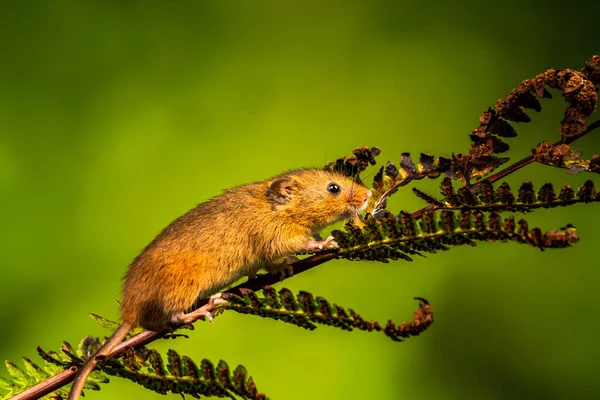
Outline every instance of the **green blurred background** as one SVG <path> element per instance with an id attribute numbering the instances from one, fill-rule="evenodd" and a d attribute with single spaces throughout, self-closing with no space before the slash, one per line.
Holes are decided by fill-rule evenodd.
<path id="1" fill-rule="evenodd" d="M 598 5 L 540 1 L 469 2 L 330 1 L 87 1 L 4 1 L 0 3 L 0 254 L 0 358 L 17 360 L 23 355 L 35 357 L 35 348 L 57 349 L 63 339 L 75 344 L 86 334 L 110 335 L 86 317 L 88 311 L 116 319 L 121 276 L 131 259 L 171 220 L 227 187 L 268 177 L 290 168 L 321 165 L 363 144 L 382 147 L 381 161 L 399 159 L 400 152 L 443 154 L 466 151 L 478 114 L 522 81 L 550 68 L 579 68 L 599 50 Z M 199 325 L 189 339 L 157 343 L 159 349 L 173 348 L 196 359 L 226 360 L 230 365 L 245 364 L 260 389 L 275 399 L 529 399 L 600 398 L 600 352 L 596 341 L 600 310 L 598 254 L 600 207 L 589 205 L 537 212 L 528 219 L 546 230 L 574 222 L 582 239 L 575 248 L 543 252 L 516 244 L 483 244 L 405 262 L 385 264 L 334 261 L 285 281 L 286 288 L 308 290 L 379 321 L 410 319 L 419 295 L 432 301 L 437 322 L 420 337 L 398 344 L 377 333 L 342 332 L 325 326 L 311 332 L 271 320 L 226 313 L 210 325 Z M 511 141 L 513 158 L 525 156 L 541 139 L 556 140 L 564 103 L 556 91 L 554 101 L 543 101 L 544 110 L 529 126 L 519 126 L 520 137 Z M 523 179 L 579 186 L 588 177 L 533 165 L 509 177 L 515 190 Z M 88 393 L 90 399 L 161 398 L 131 383 L 116 378 L 99 393 Z M 407 188 L 392 199 L 390 210 L 414 210 L 423 205 Z M 599 140 L 589 136 L 576 144 L 590 156 L 599 150 Z M 438 181 L 417 182 L 419 188 L 437 193 Z"/>

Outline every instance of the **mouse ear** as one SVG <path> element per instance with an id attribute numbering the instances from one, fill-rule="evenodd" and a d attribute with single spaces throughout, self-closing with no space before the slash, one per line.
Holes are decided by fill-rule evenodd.
<path id="1" fill-rule="evenodd" d="M 266 193 L 268 199 L 276 203 L 280 204 L 284 204 L 291 200 L 292 196 L 295 191 L 297 187 L 297 183 L 293 180 L 289 178 L 281 178 L 272 182 L 268 189 Z"/>

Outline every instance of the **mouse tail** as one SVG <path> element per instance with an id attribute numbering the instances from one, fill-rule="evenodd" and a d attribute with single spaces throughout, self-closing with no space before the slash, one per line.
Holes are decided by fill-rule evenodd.
<path id="1" fill-rule="evenodd" d="M 125 337 L 132 328 L 131 324 L 123 323 L 114 333 L 104 345 L 90 357 L 80 369 L 75 378 L 69 395 L 68 400 L 75 400 L 79 399 L 83 387 L 87 378 L 93 371 L 97 363 L 97 357 L 109 354 L 111 350 L 115 348 Z"/>

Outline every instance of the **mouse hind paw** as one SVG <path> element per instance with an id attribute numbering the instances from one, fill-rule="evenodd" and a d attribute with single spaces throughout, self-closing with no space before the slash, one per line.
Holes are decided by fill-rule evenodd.
<path id="1" fill-rule="evenodd" d="M 216 306 L 221 305 L 225 305 L 229 303 L 223 298 L 222 293 L 218 293 L 213 295 L 209 298 L 208 303 L 201 307 L 191 312 L 187 313 L 181 313 L 178 315 L 173 317 L 173 324 L 180 325 L 190 324 L 202 318 L 206 318 L 212 323 L 214 319 L 212 312 Z"/>

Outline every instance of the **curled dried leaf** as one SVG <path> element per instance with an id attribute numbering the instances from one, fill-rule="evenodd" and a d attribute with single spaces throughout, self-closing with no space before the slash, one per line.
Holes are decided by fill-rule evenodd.
<path id="1" fill-rule="evenodd" d="M 472 163 L 479 158 L 506 151 L 509 146 L 500 138 L 515 137 L 516 132 L 509 122 L 530 122 L 530 118 L 523 109 L 532 109 L 538 112 L 541 111 L 541 105 L 536 97 L 543 98 L 551 98 L 550 93 L 546 90 L 546 86 L 563 91 L 568 105 L 561 123 L 561 133 L 563 140 L 570 139 L 586 132 L 586 122 L 595 110 L 597 102 L 597 93 L 594 85 L 599 83 L 600 56 L 594 56 L 581 71 L 577 71 L 569 69 L 558 70 L 550 69 L 532 79 L 524 80 L 503 99 L 499 99 L 493 107 L 483 112 L 479 118 L 480 125 L 472 131 L 471 137 L 473 144 L 469 153 L 468 163 Z"/>

